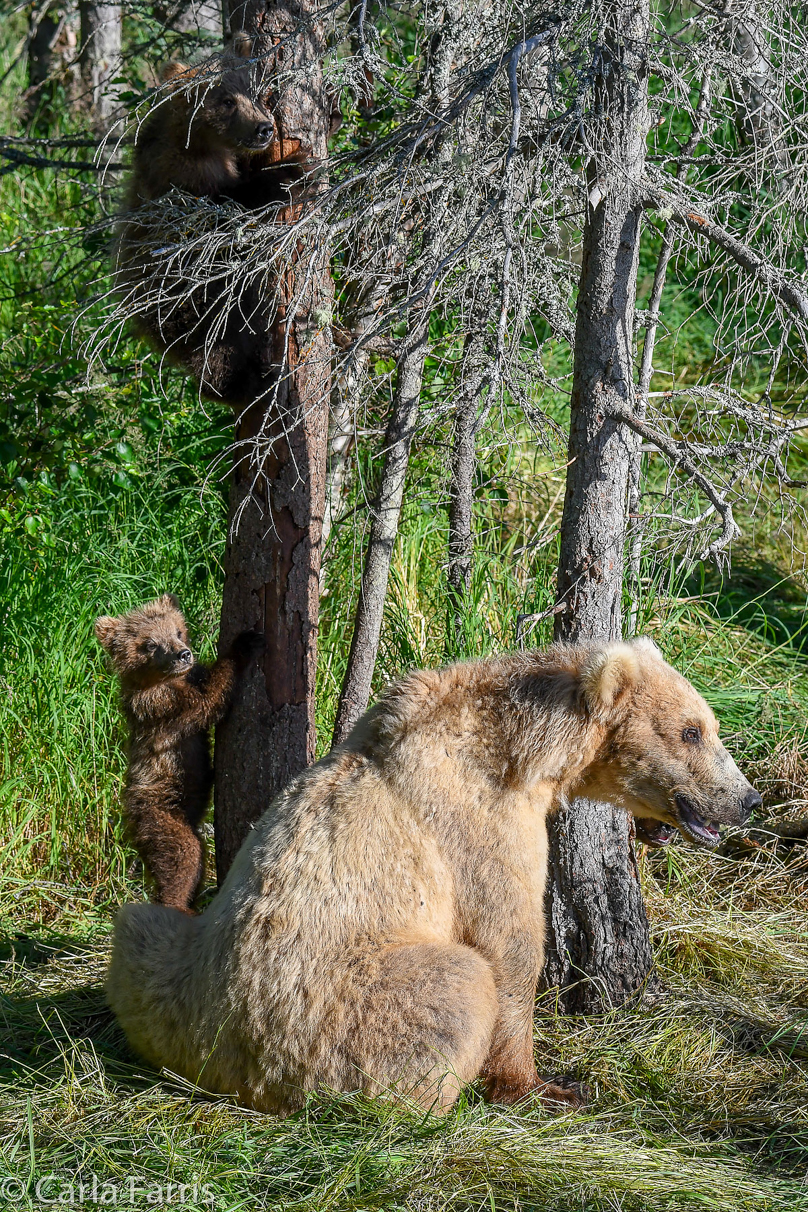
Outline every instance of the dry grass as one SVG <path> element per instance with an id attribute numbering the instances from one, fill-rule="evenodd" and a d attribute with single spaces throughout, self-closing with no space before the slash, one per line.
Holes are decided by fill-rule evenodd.
<path id="1" fill-rule="evenodd" d="M 6 885 L 1 908 L 8 930 L 0 1007 L 6 1055 L 0 1073 L 0 1166 L 25 1207 L 37 1207 L 36 1182 L 52 1174 L 40 1191 L 65 1193 L 68 1181 L 128 1183 L 146 1193 L 185 1183 L 182 1207 L 305 1209 L 660 1209 L 698 1206 L 721 1210 L 808 1208 L 808 847 L 799 843 L 786 851 L 762 852 L 739 861 L 682 848 L 645 858 L 644 879 L 656 946 L 658 984 L 638 1004 L 587 1020 L 557 1017 L 547 997 L 536 1017 L 536 1049 L 543 1070 L 572 1072 L 588 1081 L 593 1099 L 586 1113 L 552 1116 L 537 1105 L 513 1111 L 485 1106 L 475 1090 L 443 1121 L 351 1097 L 318 1097 L 290 1121 L 258 1116 L 189 1090 L 169 1076 L 152 1073 L 132 1057 L 106 1008 L 101 989 L 112 906 L 97 906 L 93 890 Z M 44 917 L 51 925 L 19 931 L 20 920 Z"/>

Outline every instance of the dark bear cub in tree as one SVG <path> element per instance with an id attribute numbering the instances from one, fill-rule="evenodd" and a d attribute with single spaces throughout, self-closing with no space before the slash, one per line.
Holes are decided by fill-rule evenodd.
<path id="1" fill-rule="evenodd" d="M 126 819 L 134 843 L 156 886 L 154 900 L 158 903 L 189 911 L 203 873 L 204 848 L 198 828 L 208 807 L 213 779 L 208 732 L 228 710 L 237 677 L 263 645 L 263 637 L 255 632 L 245 632 L 236 638 L 228 654 L 209 667 L 197 664 L 188 645 L 187 628 L 176 597 L 168 594 L 120 617 L 100 616 L 95 623 L 95 635 L 108 655 L 120 681 L 122 707 L 129 727 L 129 758 L 124 797 Z"/>
<path id="2" fill-rule="evenodd" d="M 235 35 L 232 47 L 219 58 L 216 72 L 207 64 L 194 69 L 175 62 L 166 68 L 162 78 L 168 88 L 138 131 L 127 195 L 127 212 L 119 236 L 117 260 L 118 279 L 138 313 L 135 327 L 173 361 L 192 373 L 206 396 L 242 408 L 266 392 L 273 381 L 269 330 L 271 306 L 265 284 L 239 283 L 237 297 L 231 297 L 233 270 L 216 264 L 193 267 L 196 282 L 192 290 L 187 260 L 176 253 L 184 232 L 172 227 L 168 210 L 155 212 L 151 205 L 174 188 L 219 202 L 229 199 L 252 211 L 268 208 L 265 221 L 273 224 L 286 217 L 298 196 L 311 153 L 298 140 L 282 136 L 273 112 L 274 94 L 263 63 L 250 61 L 252 42 L 244 33 Z M 228 263 L 239 254 L 228 244 Z"/>

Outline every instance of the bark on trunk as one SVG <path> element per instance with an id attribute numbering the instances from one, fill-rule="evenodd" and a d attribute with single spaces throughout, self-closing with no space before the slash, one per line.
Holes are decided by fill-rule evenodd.
<path id="1" fill-rule="evenodd" d="M 791 169 L 789 154 L 782 137 L 782 127 L 773 82 L 771 51 L 767 38 L 765 17 L 756 4 L 741 4 L 728 0 L 723 9 L 729 20 L 733 52 L 743 64 L 743 78 L 734 81 L 732 86 L 738 101 L 737 127 L 742 140 L 753 145 L 763 158 L 769 158 L 784 175 Z"/>
<path id="2" fill-rule="evenodd" d="M 230 512 L 219 650 L 224 651 L 242 629 L 257 628 L 265 632 L 267 644 L 263 659 L 243 680 L 228 718 L 217 728 L 215 752 L 215 830 L 218 879 L 221 883 L 251 824 L 262 814 L 276 794 L 315 757 L 315 680 L 322 522 L 324 507 L 330 380 L 330 326 L 320 321 L 331 309 L 333 289 L 325 258 L 319 271 L 309 272 L 305 298 L 299 295 L 292 315 L 288 306 L 294 295 L 294 264 L 279 285 L 279 309 L 272 336 L 272 362 L 278 369 L 277 391 L 268 405 L 264 400 L 248 410 L 238 427 L 236 455 L 230 490 Z M 329 112 L 322 86 L 323 33 L 310 4 L 265 4 L 263 0 L 231 7 L 232 29 L 245 29 L 258 39 L 257 54 L 285 40 L 275 53 L 285 69 L 294 68 L 293 83 L 280 94 L 278 112 L 282 136 L 301 139 L 312 148 L 314 160 L 325 159 Z M 255 454 L 271 452 L 262 467 L 257 465 Z M 257 448 L 253 438 L 263 434 Z"/>
<path id="3" fill-rule="evenodd" d="M 23 113 L 27 122 L 39 116 L 44 125 L 51 119 L 57 81 L 64 83 L 69 99 L 75 102 L 78 85 L 75 57 L 77 48 L 77 35 L 75 25 L 75 10 L 71 4 L 51 4 L 46 8 L 42 5 L 35 6 L 31 14 L 27 38 L 28 84 L 23 100 Z"/>
<path id="4" fill-rule="evenodd" d="M 476 465 L 476 439 L 482 422 L 477 416 L 482 383 L 479 367 L 482 351 L 482 338 L 478 332 L 468 336 L 465 344 L 461 377 L 461 394 L 455 410 L 450 461 L 448 557 L 447 578 L 448 600 L 446 654 L 450 659 L 462 656 L 463 620 L 471 584 L 473 561 L 473 508 Z"/>
<path id="5" fill-rule="evenodd" d="M 385 437 L 385 458 L 378 497 L 375 506 L 347 669 L 338 706 L 332 743 L 342 743 L 367 707 L 380 638 L 390 566 L 399 522 L 411 446 L 417 422 L 429 339 L 429 319 L 432 296 L 431 267 L 439 262 L 442 237 L 442 217 L 448 198 L 445 188 L 437 194 L 426 228 L 424 243 L 425 268 L 412 286 L 416 297 L 426 290 L 429 296 L 408 314 L 408 331 L 398 358 L 396 387 L 390 420 Z M 454 56 L 458 7 L 456 0 L 451 0 L 442 7 L 439 32 L 434 38 L 424 77 L 431 112 L 437 112 L 445 103 Z M 436 157 L 439 162 L 447 160 L 452 154 L 446 136 L 437 142 Z"/>
<path id="6" fill-rule="evenodd" d="M 399 362 L 392 413 L 385 437 L 385 456 L 378 497 L 374 505 L 371 529 L 346 675 L 338 706 L 332 743 L 338 744 L 345 740 L 356 722 L 367 708 L 380 637 L 391 560 L 398 527 L 412 440 L 417 422 L 428 338 L 428 305 L 413 320 Z"/>
<path id="7" fill-rule="evenodd" d="M 221 38 L 223 33 L 223 12 L 220 0 L 173 0 L 175 2 L 158 6 L 155 10 L 161 22 L 167 27 L 181 33 L 191 33 L 200 32 Z"/>
<path id="8" fill-rule="evenodd" d="M 556 616 L 556 638 L 569 641 L 620 639 L 627 496 L 630 470 L 637 440 L 624 426 L 605 417 L 604 403 L 612 392 L 633 405 L 633 329 L 641 210 L 638 198 L 648 129 L 646 44 L 649 28 L 648 0 L 612 0 L 595 103 L 604 117 L 588 173 L 589 192 L 577 310 L 567 481 L 562 525 L 557 597 L 567 608 Z M 645 981 L 651 966 L 649 933 L 632 847 L 630 818 L 619 808 L 579 800 L 559 812 L 551 824 L 551 877 L 548 887 L 548 950 L 545 972 L 547 985 L 561 987 L 560 1006 L 568 1012 L 592 1012 L 619 1005 Z"/>
<path id="9" fill-rule="evenodd" d="M 118 109 L 120 88 L 114 81 L 121 68 L 122 11 L 120 3 L 103 3 L 96 0 L 80 0 L 80 66 L 86 101 L 94 128 L 103 134 L 108 128 Z"/>
<path id="10" fill-rule="evenodd" d="M 463 630 L 463 610 L 471 585 L 473 550 L 473 497 L 476 462 L 476 397 L 472 396 L 461 401 L 455 413 L 452 444 L 449 516 L 448 559 L 447 579 L 448 587 L 447 647 L 449 656 L 459 655 Z"/>

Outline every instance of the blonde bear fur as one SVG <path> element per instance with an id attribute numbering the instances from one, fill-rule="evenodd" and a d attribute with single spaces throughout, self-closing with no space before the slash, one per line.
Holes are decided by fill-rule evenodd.
<path id="1" fill-rule="evenodd" d="M 481 1075 L 488 1099 L 511 1103 L 535 1091 L 548 1099 L 576 1101 L 576 1092 L 537 1075 L 531 1042 L 534 996 L 543 961 L 543 898 L 547 860 L 545 817 L 563 797 L 578 794 L 614 801 L 641 817 L 676 826 L 695 841 L 709 840 L 717 822 L 740 822 L 757 797 L 720 742 L 714 714 L 689 683 L 666 664 L 653 644 L 642 639 L 629 644 L 569 646 L 412 674 L 390 690 L 358 724 L 346 743 L 303 773 L 271 804 L 245 843 L 213 905 L 199 918 L 154 905 L 125 905 L 118 919 L 107 987 L 110 1002 L 133 1048 L 153 1064 L 263 1112 L 289 1112 L 317 1088 L 406 1096 L 435 1111 L 449 1108 L 462 1086 Z"/>

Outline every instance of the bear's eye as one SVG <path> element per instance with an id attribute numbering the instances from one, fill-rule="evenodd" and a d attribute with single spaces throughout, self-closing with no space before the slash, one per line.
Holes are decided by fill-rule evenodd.
<path id="1" fill-rule="evenodd" d="M 227 110 L 231 110 L 235 108 L 236 104 L 235 100 L 231 97 L 225 97 L 221 99 L 220 104 L 223 108 Z"/>
<path id="2" fill-rule="evenodd" d="M 698 744 L 701 742 L 702 736 L 700 728 L 693 726 L 685 727 L 682 733 L 682 740 L 687 744 Z"/>

